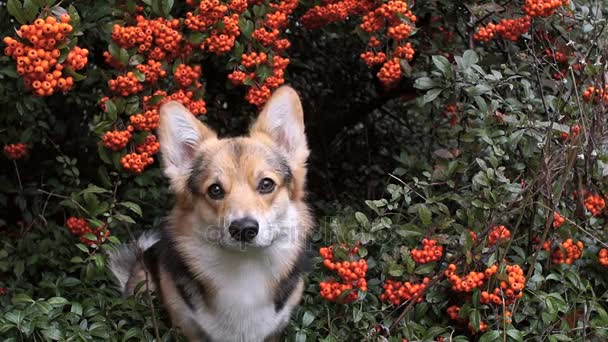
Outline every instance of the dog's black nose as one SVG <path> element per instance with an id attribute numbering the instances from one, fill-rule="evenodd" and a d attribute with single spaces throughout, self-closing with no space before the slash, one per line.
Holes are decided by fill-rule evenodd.
<path id="1" fill-rule="evenodd" d="M 229 233 L 235 240 L 243 242 L 249 242 L 253 240 L 257 236 L 259 229 L 259 225 L 257 221 L 249 217 L 244 218 L 232 221 L 229 227 Z"/>

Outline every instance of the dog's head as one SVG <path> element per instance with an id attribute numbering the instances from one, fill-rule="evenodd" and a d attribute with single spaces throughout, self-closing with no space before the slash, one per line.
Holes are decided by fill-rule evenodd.
<path id="1" fill-rule="evenodd" d="M 161 106 L 159 133 L 164 173 L 169 178 L 172 190 L 177 196 L 177 215 L 174 219 L 187 220 L 176 225 L 182 235 L 198 237 L 226 248 L 241 248 L 245 246 L 262 248 L 272 245 L 275 241 L 287 238 L 293 238 L 292 234 L 297 234 L 306 173 L 306 161 L 309 153 L 305 134 L 302 108 L 298 95 L 292 88 L 282 87 L 275 91 L 251 128 L 248 136 L 219 139 L 215 132 L 197 119 L 179 102 L 170 102 Z"/>

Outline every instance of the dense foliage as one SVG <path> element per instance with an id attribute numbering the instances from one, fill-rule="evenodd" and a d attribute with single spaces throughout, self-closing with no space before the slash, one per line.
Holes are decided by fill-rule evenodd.
<path id="1" fill-rule="evenodd" d="M 3 341 L 168 340 L 178 338 L 158 300 L 144 291 L 133 298 L 121 299 L 107 270 L 105 251 L 136 236 L 140 231 L 159 228 L 172 201 L 157 161 L 158 108 L 164 101 L 177 100 L 224 135 L 241 135 L 273 90 L 287 81 L 302 95 L 311 150 L 309 191 L 319 224 L 312 241 L 313 263 L 302 302 L 285 334 L 288 341 L 545 341 L 603 341 L 608 339 L 608 234 L 605 229 L 608 164 L 608 112 L 606 2 L 594 0 L 457 1 L 349 0 L 142 0 L 83 1 L 11 0 L 0 2 L 0 33 L 3 38 L 0 62 L 0 137 L 4 154 L 0 161 L 0 335 Z"/>

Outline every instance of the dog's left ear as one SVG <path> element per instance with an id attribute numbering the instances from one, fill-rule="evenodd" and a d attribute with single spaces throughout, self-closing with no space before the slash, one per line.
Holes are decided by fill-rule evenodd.
<path id="1" fill-rule="evenodd" d="M 299 96 L 294 89 L 288 86 L 284 86 L 277 89 L 268 101 L 251 129 L 251 135 L 260 134 L 267 135 L 288 154 L 289 158 L 297 163 L 305 163 L 309 153 L 305 132 L 304 124 L 303 111 Z"/>

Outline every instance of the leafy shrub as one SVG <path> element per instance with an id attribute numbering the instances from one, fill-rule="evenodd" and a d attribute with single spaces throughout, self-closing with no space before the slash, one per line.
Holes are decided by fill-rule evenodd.
<path id="1" fill-rule="evenodd" d="M 605 340 L 608 249 L 605 225 L 606 132 L 605 9 L 603 1 L 533 0 L 498 3 L 491 1 L 459 2 L 245 0 L 64 2 L 49 0 L 9 0 L 0 15 L 4 54 L 0 59 L 0 117 L 3 147 L 0 203 L 4 214 L 0 221 L 0 333 L 5 340 L 146 340 L 179 338 L 156 299 L 146 293 L 128 299 L 120 298 L 105 267 L 105 250 L 134 237 L 139 231 L 160 228 L 170 200 L 155 158 L 159 146 L 153 131 L 158 125 L 158 106 L 169 99 L 179 100 L 222 133 L 238 134 L 275 88 L 287 81 L 302 93 L 312 151 L 310 189 L 320 226 L 312 238 L 316 255 L 302 302 L 285 335 L 288 341 L 390 340 L 435 341 Z"/>

